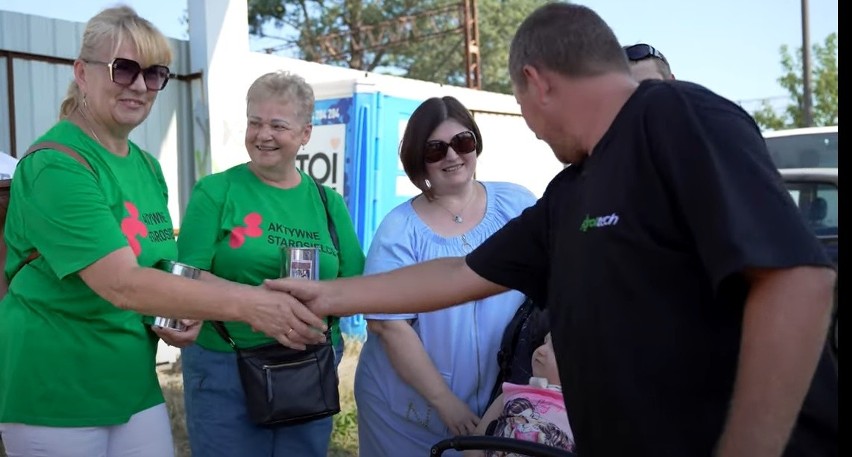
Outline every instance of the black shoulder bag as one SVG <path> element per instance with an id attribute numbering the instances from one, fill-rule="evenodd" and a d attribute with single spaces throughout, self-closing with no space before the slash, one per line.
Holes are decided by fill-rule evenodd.
<path id="1" fill-rule="evenodd" d="M 217 333 L 236 351 L 238 369 L 246 400 L 247 409 L 250 420 L 257 425 L 268 426 L 293 425 L 331 416 L 340 412 L 337 371 L 330 332 L 331 322 L 329 318 L 329 328 L 326 333 L 326 342 L 309 346 L 304 350 L 291 349 L 276 342 L 250 348 L 238 347 L 221 321 L 212 321 Z M 314 179 L 325 209 L 330 237 L 335 248 L 339 251 L 339 242 L 334 224 L 329 212 L 325 189 Z"/>

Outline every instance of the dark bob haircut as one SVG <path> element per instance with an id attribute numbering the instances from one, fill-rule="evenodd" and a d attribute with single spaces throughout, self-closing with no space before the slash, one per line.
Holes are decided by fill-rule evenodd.
<path id="1" fill-rule="evenodd" d="M 439 98 L 437 97 L 427 99 L 415 110 L 409 119 L 401 142 L 399 154 L 405 172 L 413 184 L 422 191 L 430 201 L 433 197 L 431 190 L 427 184 L 426 164 L 424 158 L 424 151 L 426 143 L 440 124 L 450 119 L 454 120 L 473 133 L 477 142 L 476 153 L 478 157 L 482 150 L 482 140 L 480 131 L 470 111 L 461 104 L 456 98 L 449 96 Z"/>

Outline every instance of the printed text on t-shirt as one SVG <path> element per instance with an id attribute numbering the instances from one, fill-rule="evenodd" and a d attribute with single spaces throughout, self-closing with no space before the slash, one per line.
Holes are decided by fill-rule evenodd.
<path id="1" fill-rule="evenodd" d="M 279 247 L 303 247 L 318 248 L 323 253 L 337 256 L 336 252 L 330 247 L 320 243 L 320 235 L 318 231 L 312 231 L 290 227 L 280 223 L 269 223 L 267 226 L 267 243 Z"/>
<path id="2" fill-rule="evenodd" d="M 161 212 L 155 212 L 140 214 L 138 209 L 134 203 L 127 201 L 123 203 L 129 215 L 122 219 L 120 226 L 121 230 L 127 239 L 132 250 L 137 257 L 142 253 L 142 246 L 138 238 L 147 238 L 152 242 L 160 242 L 172 240 L 174 236 L 172 227 L 167 227 L 162 229 L 149 231 L 149 226 L 165 224 L 170 225 L 169 219 Z"/>

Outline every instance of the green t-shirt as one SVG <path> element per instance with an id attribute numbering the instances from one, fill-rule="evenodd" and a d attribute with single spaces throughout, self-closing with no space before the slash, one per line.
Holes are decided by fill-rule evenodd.
<path id="1" fill-rule="evenodd" d="M 280 252 L 283 247 L 318 247 L 320 252 L 320 279 L 327 279 L 360 275 L 363 271 L 364 256 L 344 201 L 338 193 L 327 187 L 328 208 L 338 234 L 340 249 L 339 254 L 334 248 L 329 234 L 326 214 L 317 188 L 313 180 L 302 171 L 300 184 L 290 189 L 281 189 L 265 184 L 251 172 L 246 163 L 201 179 L 195 186 L 182 221 L 178 243 L 180 261 L 208 271 L 219 277 L 247 285 L 260 285 L 264 279 L 280 277 Z M 238 346 L 250 347 L 274 341 L 264 334 L 252 331 L 249 325 L 239 322 L 229 322 L 225 325 Z M 210 323 L 206 321 L 195 343 L 210 350 L 227 351 L 232 350 L 215 331 Z M 338 343 L 340 336 L 339 329 L 335 318 L 332 327 L 332 341 Z"/>
<path id="2" fill-rule="evenodd" d="M 5 274 L 11 286 L 0 304 L 0 422 L 66 427 L 103 426 L 126 423 L 133 414 L 164 402 L 155 370 L 156 336 L 143 324 L 140 314 L 119 308 L 99 297 L 81 279 L 78 272 L 110 253 L 131 245 L 141 266 L 150 266 L 160 259 L 177 259 L 177 249 L 167 205 L 167 188 L 158 162 L 131 142 L 128 157 L 112 155 L 70 122 L 60 121 L 38 141 L 53 141 L 69 146 L 90 162 L 91 171 L 65 153 L 45 149 L 23 159 L 18 165 L 13 183 L 5 233 L 8 250 Z M 36 249 L 41 255 L 27 264 L 27 256 Z"/>

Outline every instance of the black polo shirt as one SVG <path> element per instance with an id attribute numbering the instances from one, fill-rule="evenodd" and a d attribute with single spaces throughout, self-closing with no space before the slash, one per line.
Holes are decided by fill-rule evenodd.
<path id="1" fill-rule="evenodd" d="M 734 386 L 747 284 L 740 272 L 749 267 L 783 268 L 804 265 L 832 265 L 795 206 L 772 163 L 759 130 L 751 117 L 736 105 L 690 82 L 642 82 L 586 161 L 567 168 L 552 180 L 542 199 L 467 256 L 467 264 L 483 278 L 524 292 L 550 307 L 553 337 L 567 409 L 581 456 L 710 456 L 723 428 Z M 837 455 L 837 371 L 825 351 L 786 455 Z"/>

